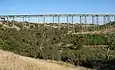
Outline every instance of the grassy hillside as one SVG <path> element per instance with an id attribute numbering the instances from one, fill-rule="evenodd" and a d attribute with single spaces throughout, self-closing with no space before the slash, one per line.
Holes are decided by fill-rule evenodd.
<path id="1" fill-rule="evenodd" d="M 10 52 L 0 50 L 0 70 L 92 70 L 90 69 L 89 69 L 81 67 L 75 67 L 74 65 L 68 64 L 66 62 L 66 64 L 62 62 L 60 62 L 62 64 L 59 64 L 59 62 L 51 61 L 47 61 L 38 59 L 35 59 L 27 57 L 17 55 Z"/>
<path id="2" fill-rule="evenodd" d="M 67 24 L 62 24 L 59 29 L 57 25 L 55 23 L 54 25 L 50 24 L 44 24 L 46 25 L 41 24 L 29 23 L 10 22 L 6 25 L 7 24 L 1 24 L 0 27 L 0 49 L 13 52 L 17 54 L 34 58 L 44 59 L 47 60 L 47 59 L 61 61 L 68 62 L 75 65 L 83 65 L 83 63 L 94 60 L 107 60 L 114 59 L 115 57 L 114 52 L 115 54 L 115 46 L 114 48 L 115 42 L 114 29 L 111 31 L 107 31 L 111 33 L 112 34 L 106 33 L 105 34 L 99 33 L 98 34 L 92 33 L 84 34 L 80 34 L 78 33 L 82 31 L 83 32 L 98 31 L 100 30 L 96 28 L 103 27 L 105 25 L 102 25 L 98 27 L 94 27 L 93 25 L 86 27 L 81 26 L 77 24 L 75 26 L 74 24 L 75 30 L 73 29 L 73 25 L 69 25 L 69 29 Z M 110 25 L 106 25 L 106 27 L 105 28 L 101 28 L 100 31 L 107 28 L 110 28 Z M 114 28 L 114 21 L 111 26 L 111 28 Z M 88 29 L 91 27 L 95 28 L 96 29 L 90 30 Z M 101 46 L 101 47 L 94 48 L 96 47 L 89 47 L 92 46 Z M 74 31 L 79 34 L 73 34 L 74 32 Z M 104 45 L 108 46 L 106 47 L 102 46 Z"/>

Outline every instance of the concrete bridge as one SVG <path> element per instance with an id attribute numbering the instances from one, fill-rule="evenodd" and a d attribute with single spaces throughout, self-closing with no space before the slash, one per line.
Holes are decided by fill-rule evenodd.
<path id="1" fill-rule="evenodd" d="M 0 15 L 1 20 L 8 21 L 20 21 L 16 19 L 21 19 L 21 22 L 25 22 L 25 21 L 29 22 L 29 20 L 26 19 L 30 19 L 31 20 L 31 18 L 37 19 L 36 20 L 36 22 L 39 23 L 49 23 L 47 22 L 54 23 L 68 23 L 75 24 L 73 23 L 78 23 L 82 24 L 80 23 L 88 24 L 86 23 L 90 24 L 88 23 L 93 24 L 101 24 L 99 23 L 103 24 L 108 22 L 115 21 L 115 14 L 42 14 L 38 15 Z M 30 22 L 34 22 L 34 20 L 33 20 Z"/>

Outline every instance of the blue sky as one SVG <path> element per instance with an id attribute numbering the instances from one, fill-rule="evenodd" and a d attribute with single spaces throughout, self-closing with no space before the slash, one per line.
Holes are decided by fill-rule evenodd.
<path id="1" fill-rule="evenodd" d="M 42 14 L 46 13 L 44 14 L 53 13 L 115 13 L 115 0 L 0 0 L 0 15 L 15 14 Z"/>

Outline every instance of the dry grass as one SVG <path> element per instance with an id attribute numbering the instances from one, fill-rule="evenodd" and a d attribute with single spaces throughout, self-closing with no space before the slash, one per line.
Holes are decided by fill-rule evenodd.
<path id="1" fill-rule="evenodd" d="M 90 31 L 82 32 L 72 33 L 75 34 L 104 34 L 111 33 L 115 31 L 115 28 L 113 27 L 109 27 L 109 28 L 98 30 L 100 31 Z"/>
<path id="2" fill-rule="evenodd" d="M 55 61 L 48 61 L 36 59 L 31 58 L 22 56 L 16 55 L 10 52 L 0 50 L 0 70 L 90 70 L 82 67 L 76 67 L 72 65 L 63 64 L 61 61 L 61 64 Z"/>

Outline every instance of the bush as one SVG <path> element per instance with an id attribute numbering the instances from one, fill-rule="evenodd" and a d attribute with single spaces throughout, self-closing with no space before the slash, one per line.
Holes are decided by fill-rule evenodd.
<path id="1" fill-rule="evenodd" d="M 76 58 L 73 51 L 67 48 L 66 48 L 62 50 L 61 59 L 61 60 L 65 62 L 69 62 L 73 64 L 74 64 L 74 61 Z"/>

